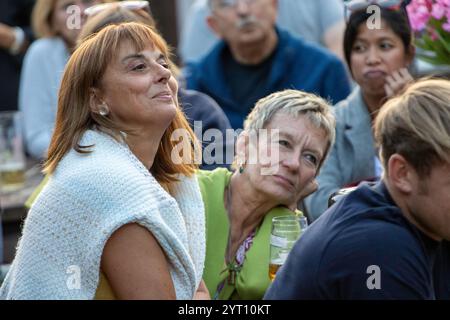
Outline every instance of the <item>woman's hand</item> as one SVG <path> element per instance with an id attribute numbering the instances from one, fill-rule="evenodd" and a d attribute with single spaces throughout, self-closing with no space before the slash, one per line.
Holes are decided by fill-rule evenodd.
<path id="1" fill-rule="evenodd" d="M 209 300 L 211 299 L 209 293 L 209 292 L 204 281 L 205 280 L 202 280 L 195 294 L 194 295 L 193 300 Z"/>
<path id="2" fill-rule="evenodd" d="M 302 201 L 302 200 L 316 191 L 318 191 L 317 190 L 319 186 L 316 179 L 313 179 L 308 183 L 300 194 L 299 199 L 298 201 Z"/>
<path id="3" fill-rule="evenodd" d="M 395 95 L 403 89 L 406 85 L 414 80 L 406 68 L 402 68 L 402 69 L 394 71 L 392 74 L 387 76 L 386 79 L 386 83 L 384 87 L 385 89 L 386 95 L 389 99 L 390 98 Z"/>
<path id="4" fill-rule="evenodd" d="M 304 197 L 305 198 L 316 191 L 318 191 L 317 190 L 319 186 L 316 179 L 313 179 L 308 183 L 299 195 L 297 201 L 290 206 L 288 207 L 291 211 L 295 211 L 297 208 L 299 202 L 303 201 Z"/>
<path id="5" fill-rule="evenodd" d="M 8 50 L 13 44 L 15 40 L 15 36 L 14 32 L 12 28 L 2 23 L 0 23 L 0 48 L 6 49 Z"/>

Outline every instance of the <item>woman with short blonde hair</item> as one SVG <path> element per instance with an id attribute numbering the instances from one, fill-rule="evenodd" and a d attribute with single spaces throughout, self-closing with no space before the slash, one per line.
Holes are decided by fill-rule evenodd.
<path id="1" fill-rule="evenodd" d="M 233 172 L 220 168 L 213 171 L 199 171 L 198 177 L 206 212 L 206 253 L 204 279 L 210 294 L 215 299 L 240 299 L 253 300 L 262 298 L 271 281 L 269 277 L 269 254 L 272 219 L 276 217 L 303 215 L 297 208 L 298 202 L 317 189 L 315 178 L 334 141 L 335 120 L 328 103 L 316 95 L 296 90 L 284 90 L 270 95 L 258 101 L 244 123 L 244 130 L 237 138 Z"/>

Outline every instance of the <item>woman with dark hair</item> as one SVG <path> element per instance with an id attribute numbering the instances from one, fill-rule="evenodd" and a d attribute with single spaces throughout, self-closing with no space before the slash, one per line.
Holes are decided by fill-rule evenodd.
<path id="1" fill-rule="evenodd" d="M 314 218 L 318 218 L 327 208 L 328 198 L 335 192 L 344 187 L 353 185 L 362 180 L 372 180 L 378 178 L 381 174 L 381 170 L 371 128 L 376 115 L 385 101 L 403 88 L 412 78 L 408 71 L 409 67 L 413 60 L 415 51 L 412 41 L 412 33 L 405 10 L 406 1 L 394 1 L 397 5 L 390 7 L 383 7 L 379 5 L 381 20 L 377 29 L 377 21 L 372 21 L 372 13 L 368 13 L 368 2 L 364 7 L 352 12 L 348 21 L 344 37 L 344 53 L 350 71 L 357 86 L 349 97 L 335 106 L 336 120 L 336 142 L 318 178 L 319 187 L 318 191 L 306 199 L 306 206 L 309 214 Z M 347 8 L 351 8 L 351 1 Z"/>

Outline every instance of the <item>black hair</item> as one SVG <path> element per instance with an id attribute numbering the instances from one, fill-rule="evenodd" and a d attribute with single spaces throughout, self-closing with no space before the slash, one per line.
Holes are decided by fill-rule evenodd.
<path id="1" fill-rule="evenodd" d="M 413 34 L 405 9 L 395 10 L 380 7 L 381 14 L 381 18 L 402 41 L 405 49 L 405 53 L 408 53 L 410 47 L 413 41 Z M 372 15 L 372 13 L 367 13 L 366 8 L 352 13 L 347 24 L 344 36 L 344 52 L 346 61 L 349 68 L 351 71 L 351 57 L 352 49 L 357 37 L 360 25 L 368 20 Z"/>

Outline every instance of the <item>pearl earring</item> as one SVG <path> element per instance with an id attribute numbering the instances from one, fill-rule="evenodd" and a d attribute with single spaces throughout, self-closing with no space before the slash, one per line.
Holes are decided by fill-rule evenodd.
<path id="1" fill-rule="evenodd" d="M 105 117 L 106 116 L 109 114 L 109 109 L 106 103 L 104 101 L 103 103 L 99 108 L 99 113 L 100 115 Z"/>

